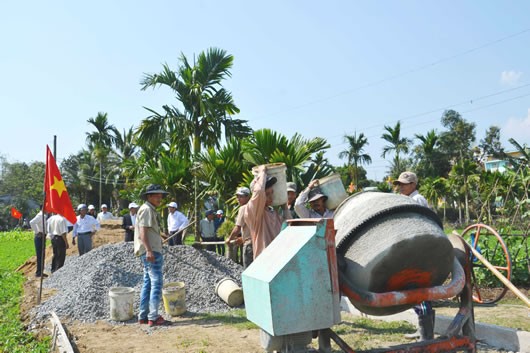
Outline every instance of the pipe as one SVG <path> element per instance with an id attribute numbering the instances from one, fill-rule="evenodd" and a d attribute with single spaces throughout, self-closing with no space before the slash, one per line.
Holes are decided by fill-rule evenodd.
<path id="1" fill-rule="evenodd" d="M 352 302 L 371 307 L 389 307 L 408 304 L 417 304 L 426 300 L 436 300 L 450 298 L 459 294 L 465 286 L 465 276 L 464 271 L 459 261 L 455 258 L 453 262 L 452 278 L 450 284 L 427 288 L 421 288 L 409 290 L 398 291 L 394 291 L 383 293 L 374 293 L 358 288 L 350 282 L 342 272 L 339 273 L 340 283 L 340 288 L 343 293 L 350 298 Z"/>

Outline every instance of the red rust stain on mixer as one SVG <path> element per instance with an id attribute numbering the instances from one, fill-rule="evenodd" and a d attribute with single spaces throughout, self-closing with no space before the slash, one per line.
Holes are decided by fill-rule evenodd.
<path id="1" fill-rule="evenodd" d="M 391 291 L 407 289 L 420 288 L 430 287 L 432 284 L 432 278 L 430 272 L 421 271 L 417 269 L 412 269 L 404 269 L 401 271 L 394 274 L 388 279 L 386 289 L 387 291 Z"/>

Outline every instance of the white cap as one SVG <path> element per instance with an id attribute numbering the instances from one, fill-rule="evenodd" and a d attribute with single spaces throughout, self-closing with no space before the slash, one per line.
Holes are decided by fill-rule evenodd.
<path id="1" fill-rule="evenodd" d="M 139 208 L 138 204 L 137 204 L 133 202 L 129 204 L 128 207 L 129 209 L 134 208 Z"/>
<path id="2" fill-rule="evenodd" d="M 82 209 L 87 208 L 86 204 L 79 204 L 77 208 L 78 211 Z"/>
<path id="3" fill-rule="evenodd" d="M 215 213 L 218 215 L 222 215 L 224 213 L 223 210 L 219 210 Z"/>
<path id="4" fill-rule="evenodd" d="M 95 209 L 95 206 L 91 204 L 88 206 L 88 210 L 92 210 Z"/>
<path id="5" fill-rule="evenodd" d="M 101 207 L 102 208 L 108 208 L 106 204 L 102 204 Z"/>
<path id="6" fill-rule="evenodd" d="M 178 208 L 178 204 L 175 202 L 170 202 L 167 206 L 167 207 Z"/>

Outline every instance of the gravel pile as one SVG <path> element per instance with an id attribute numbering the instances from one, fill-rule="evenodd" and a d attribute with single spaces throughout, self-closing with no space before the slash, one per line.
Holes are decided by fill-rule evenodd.
<path id="1" fill-rule="evenodd" d="M 65 266 L 44 281 L 44 288 L 57 288 L 59 292 L 34 309 L 35 320 L 40 321 L 46 318 L 50 311 L 54 311 L 60 316 L 87 322 L 91 322 L 102 319 L 109 319 L 109 301 L 108 292 L 111 287 L 135 287 L 135 310 L 137 310 L 143 275 L 143 271 L 140 259 L 133 254 L 133 242 L 104 245 L 97 248 L 82 256 L 68 256 Z M 231 308 L 215 294 L 215 284 L 223 278 L 230 277 L 240 284 L 242 267 L 227 259 L 209 251 L 195 249 L 189 246 L 164 247 L 164 283 L 182 281 L 186 286 L 186 302 L 188 313 L 207 313 L 227 311 Z"/>

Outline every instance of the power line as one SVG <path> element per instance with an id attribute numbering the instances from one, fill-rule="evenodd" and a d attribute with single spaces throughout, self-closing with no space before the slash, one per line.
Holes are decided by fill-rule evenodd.
<path id="1" fill-rule="evenodd" d="M 413 73 L 417 72 L 436 66 L 440 64 L 474 52 L 524 34 L 530 32 L 530 28 L 528 28 L 520 31 L 483 44 L 453 55 L 436 60 L 428 64 L 426 64 L 389 76 L 385 78 L 370 82 L 356 87 L 330 96 L 305 103 L 260 117 L 253 120 L 258 120 L 283 113 L 303 108 L 331 100 L 341 96 L 349 94 L 360 90 L 378 85 L 404 76 Z"/>

